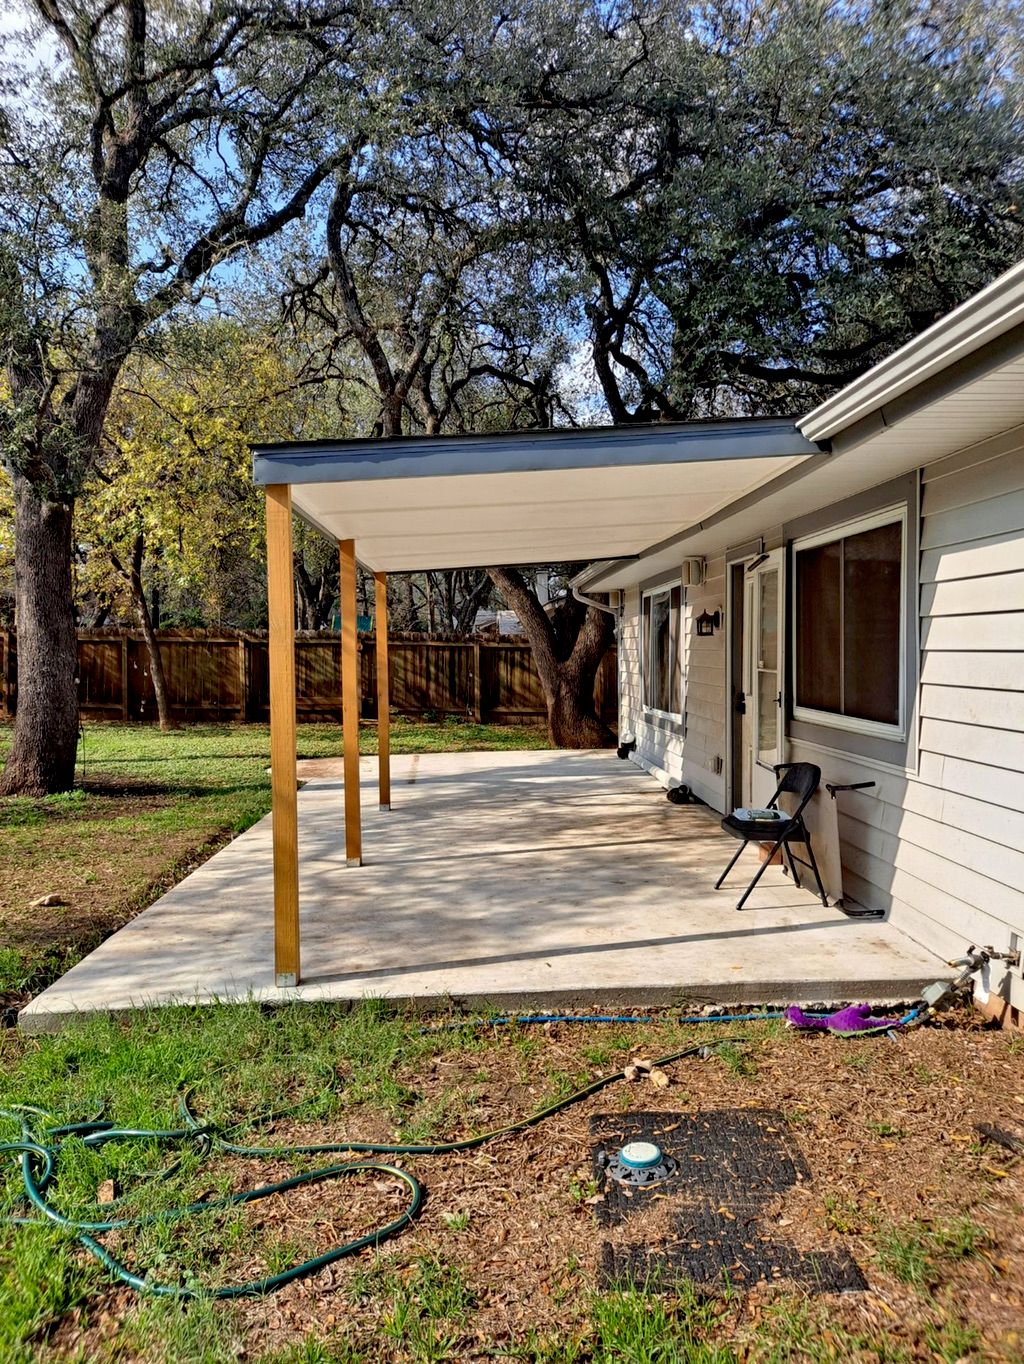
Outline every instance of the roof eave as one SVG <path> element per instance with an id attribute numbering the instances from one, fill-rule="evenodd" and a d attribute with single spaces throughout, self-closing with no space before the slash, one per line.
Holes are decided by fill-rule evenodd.
<path id="1" fill-rule="evenodd" d="M 799 420 L 796 425 L 808 440 L 818 441 L 832 437 L 931 378 L 1024 321 L 1024 261 L 1021 261 L 936 323 Z"/>

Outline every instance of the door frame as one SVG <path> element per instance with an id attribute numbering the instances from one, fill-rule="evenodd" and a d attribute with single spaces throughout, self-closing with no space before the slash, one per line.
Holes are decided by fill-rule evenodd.
<path id="1" fill-rule="evenodd" d="M 779 578 L 779 688 L 783 700 L 779 708 L 779 752 L 784 755 L 786 739 L 785 725 L 788 678 L 786 644 L 788 607 L 786 574 L 787 558 L 785 546 L 776 546 L 774 550 L 766 550 L 763 539 L 739 547 L 727 556 L 725 696 L 727 714 L 726 733 L 725 798 L 726 813 L 737 807 L 741 782 L 739 765 L 742 761 L 742 715 L 737 709 L 736 687 L 741 684 L 744 637 L 746 626 L 745 596 L 750 565 L 757 560 L 777 558 Z"/>
<path id="2" fill-rule="evenodd" d="M 745 616 L 746 564 L 751 556 L 730 560 L 727 564 L 728 578 L 726 600 L 726 671 L 725 682 L 727 721 L 726 725 L 725 814 L 737 807 L 737 793 L 741 786 L 742 740 L 742 717 L 737 708 L 737 688 L 742 682 L 743 635 Z"/>
<path id="3" fill-rule="evenodd" d="M 756 646 L 752 662 L 754 681 L 752 804 L 756 805 L 766 803 L 777 785 L 774 769 L 775 765 L 784 762 L 786 741 L 785 727 L 787 672 L 786 639 L 786 598 L 787 582 L 785 549 L 781 546 L 767 553 L 767 562 L 757 567 L 755 586 L 755 624 L 760 629 L 762 618 L 762 584 L 765 575 L 774 571 L 776 578 L 776 654 L 773 668 L 765 669 L 763 660 L 758 662 Z M 760 699 L 760 674 L 762 670 L 775 672 L 776 688 L 775 712 L 776 740 L 774 762 L 764 765 L 759 759 Z M 763 796 L 757 790 L 760 782 Z"/>

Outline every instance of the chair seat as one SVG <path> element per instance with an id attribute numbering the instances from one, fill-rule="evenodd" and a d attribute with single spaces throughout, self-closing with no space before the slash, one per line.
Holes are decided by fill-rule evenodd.
<path id="1" fill-rule="evenodd" d="M 788 817 L 775 821 L 743 820 L 731 814 L 722 819 L 722 829 L 733 836 L 742 839 L 769 841 L 774 842 L 785 832 L 789 832 L 793 828 L 795 821 Z"/>

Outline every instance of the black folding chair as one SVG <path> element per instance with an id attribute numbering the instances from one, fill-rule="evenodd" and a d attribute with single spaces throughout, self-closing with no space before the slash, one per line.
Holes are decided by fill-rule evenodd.
<path id="1" fill-rule="evenodd" d="M 784 793 L 792 793 L 799 799 L 794 813 L 773 822 L 741 819 L 733 813 L 722 820 L 722 830 L 743 841 L 714 887 L 720 888 L 749 842 L 766 843 L 769 837 L 775 839 L 770 854 L 763 862 L 735 908 L 740 910 L 780 848 L 788 861 L 796 887 L 801 885 L 796 865 L 798 861 L 813 871 L 822 904 L 827 907 L 828 903 L 814 854 L 810 836 L 803 818 L 803 812 L 819 786 L 821 775 L 820 767 L 809 763 L 778 764 L 774 769 L 776 776 L 781 778 L 774 794 L 766 808 L 777 809 L 779 797 Z M 808 850 L 809 863 L 795 857 L 791 847 L 791 843 L 803 843 Z"/>

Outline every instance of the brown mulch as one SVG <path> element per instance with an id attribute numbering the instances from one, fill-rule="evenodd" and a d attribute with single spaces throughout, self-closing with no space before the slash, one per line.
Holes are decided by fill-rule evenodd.
<path id="1" fill-rule="evenodd" d="M 467 1321 L 439 1327 L 456 1339 L 448 1358 L 479 1361 L 533 1331 L 542 1337 L 584 1332 L 603 1239 L 589 1199 L 591 1115 L 635 1111 L 698 1112 L 722 1107 L 780 1109 L 812 1175 L 776 1199 L 765 1215 L 798 1248 L 847 1248 L 865 1273 L 867 1292 L 814 1298 L 811 1309 L 825 1311 L 832 1328 L 896 1342 L 915 1361 L 941 1358 L 928 1342 L 929 1326 L 954 1320 L 980 1331 L 986 1360 L 1020 1360 L 1024 1294 L 1023 1163 L 1013 1152 L 978 1136 L 979 1122 L 1024 1137 L 1024 1083 L 1016 1040 L 965 1016 L 891 1040 L 794 1036 L 764 1038 L 750 1049 L 756 1073 L 740 1075 L 719 1059 L 686 1059 L 670 1066 L 671 1086 L 658 1090 L 647 1080 L 620 1083 L 535 1127 L 461 1155 L 404 1161 L 429 1188 L 421 1220 L 380 1251 L 342 1261 L 267 1298 L 227 1305 L 245 1359 L 293 1344 L 306 1332 L 344 1335 L 381 1361 L 409 1358 L 380 1328 L 392 1310 L 396 1282 L 415 1286 L 420 1259 L 458 1266 L 476 1300 Z M 555 1026 L 529 1060 L 506 1033 L 484 1052 L 446 1054 L 401 1080 L 428 1101 L 464 1088 L 477 1096 L 469 1123 L 478 1131 L 533 1110 L 549 1090 L 548 1071 L 588 1072 L 581 1049 L 599 1043 L 599 1029 Z M 373 1175 L 355 1182 L 338 1181 L 254 1206 L 261 1236 L 313 1254 L 393 1216 L 405 1197 L 390 1180 Z M 888 1232 L 925 1234 L 965 1219 L 978 1227 L 973 1254 L 934 1256 L 924 1283 L 909 1286 L 882 1266 L 878 1248 Z M 86 1357 L 132 1308 L 132 1295 L 110 1288 L 89 1313 L 65 1319 L 52 1341 L 58 1356 L 80 1350 Z M 784 1286 L 771 1285 L 729 1298 L 721 1307 L 721 1339 L 744 1357 Z M 394 1126 L 381 1113 L 357 1106 L 340 1125 L 278 1125 L 273 1138 L 278 1142 L 394 1139 Z M 251 1244 L 209 1269 L 219 1282 L 263 1272 Z M 284 1175 L 290 1166 L 237 1160 L 239 1185 Z M 632 1236 L 654 1237 L 667 1209 L 654 1203 L 629 1228 Z M 637 1055 L 658 1054 L 659 1029 L 649 1028 Z M 448 1224 L 462 1214 L 469 1214 L 464 1230 Z M 863 1360 L 879 1358 L 868 1344 Z"/>

